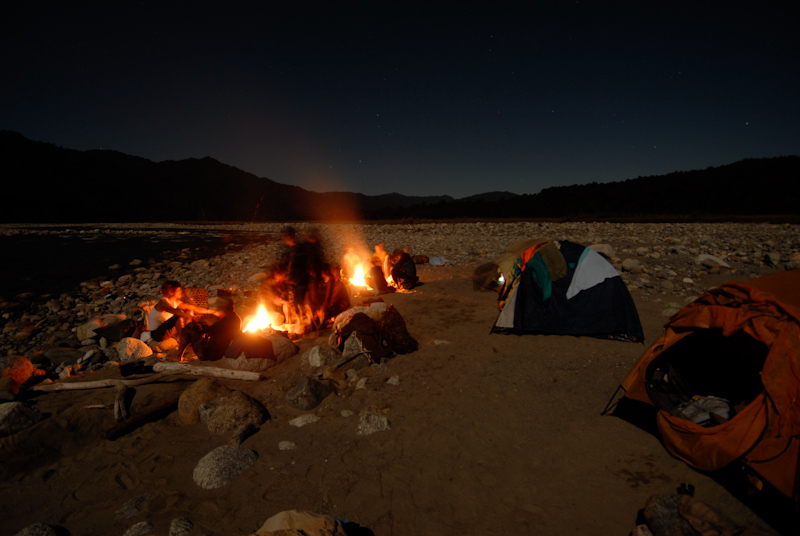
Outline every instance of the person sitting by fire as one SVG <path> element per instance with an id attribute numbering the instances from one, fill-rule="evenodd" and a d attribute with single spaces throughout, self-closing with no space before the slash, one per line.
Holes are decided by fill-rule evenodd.
<path id="1" fill-rule="evenodd" d="M 416 286 L 419 280 L 416 274 L 416 265 L 407 251 L 396 249 L 390 257 L 391 275 L 394 285 L 398 288 L 407 290 Z"/>
<path id="2" fill-rule="evenodd" d="M 324 300 L 321 308 L 317 312 L 318 321 L 320 326 L 328 326 L 336 316 L 350 308 L 351 304 L 349 291 L 346 285 L 339 277 L 340 269 L 329 265 L 325 265 L 322 272 L 323 279 L 325 283 L 325 289 Z"/>
<path id="3" fill-rule="evenodd" d="M 323 272 L 326 264 L 325 254 L 321 239 L 320 233 L 318 227 L 313 227 L 306 232 L 305 241 L 305 245 L 308 257 L 308 284 L 306 300 L 311 310 L 315 312 L 321 310 L 325 297 L 325 283 L 323 279 Z"/>
<path id="4" fill-rule="evenodd" d="M 384 278 L 388 280 L 391 274 L 390 272 L 389 257 L 388 253 L 385 249 L 384 243 L 380 242 L 374 246 L 373 264 L 375 264 L 374 260 L 377 258 L 379 261 L 379 265 L 382 270 Z"/>
<path id="5" fill-rule="evenodd" d="M 394 292 L 395 288 L 388 284 L 382 268 L 383 262 L 381 258 L 377 255 L 372 257 L 372 266 L 365 276 L 365 280 L 367 284 L 373 291 L 377 295 L 385 294 L 390 292 Z"/>
<path id="6" fill-rule="evenodd" d="M 153 306 L 149 313 L 147 325 L 148 331 L 143 332 L 140 339 L 146 342 L 151 339 L 157 343 L 172 338 L 177 338 L 183 327 L 197 315 L 207 314 L 221 316 L 221 312 L 192 305 L 181 301 L 183 290 L 180 284 L 176 281 L 166 281 L 161 287 L 162 299 Z"/>
<path id="7" fill-rule="evenodd" d="M 219 308 L 215 313 L 221 318 L 210 324 L 194 321 L 187 324 L 180 332 L 178 349 L 167 353 L 166 359 L 176 361 L 183 361 L 185 358 L 184 354 L 190 345 L 198 360 L 209 361 L 215 361 L 221 358 L 234 338 L 241 333 L 241 319 L 236 312 L 234 301 L 227 297 L 217 297 L 217 303 Z"/>
<path id="8" fill-rule="evenodd" d="M 307 243 L 298 241 L 294 227 L 288 227 L 283 230 L 282 238 L 288 249 L 281 264 L 282 269 L 285 269 L 289 293 L 289 301 L 292 316 L 297 317 L 303 325 L 311 316 L 311 311 L 306 299 L 309 283 L 309 257 Z"/>
<path id="9" fill-rule="evenodd" d="M 279 323 L 293 323 L 291 316 L 291 305 L 289 301 L 290 295 L 285 271 L 278 265 L 270 267 L 266 272 L 267 277 L 262 282 L 259 289 L 259 296 L 260 300 L 270 312 L 276 313 L 282 315 L 282 321 Z"/>

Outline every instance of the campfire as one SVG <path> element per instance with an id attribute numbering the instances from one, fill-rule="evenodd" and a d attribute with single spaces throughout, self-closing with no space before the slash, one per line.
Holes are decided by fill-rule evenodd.
<path id="1" fill-rule="evenodd" d="M 245 332 L 255 332 L 270 329 L 277 329 L 278 324 L 275 318 L 269 314 L 263 304 L 259 304 L 256 314 L 248 319 L 242 331 Z"/>
<path id="2" fill-rule="evenodd" d="M 362 264 L 355 265 L 353 276 L 349 280 L 350 284 L 356 289 L 356 293 L 363 289 L 371 291 L 372 289 L 366 282 L 364 271 L 364 268 Z"/>
<path id="3" fill-rule="evenodd" d="M 278 315 L 269 313 L 263 303 L 260 303 L 255 314 L 246 318 L 243 322 L 244 327 L 241 332 L 264 335 L 274 332 L 284 332 L 292 334 L 298 334 L 302 333 L 303 329 L 302 325 L 291 323 L 282 323 Z"/>

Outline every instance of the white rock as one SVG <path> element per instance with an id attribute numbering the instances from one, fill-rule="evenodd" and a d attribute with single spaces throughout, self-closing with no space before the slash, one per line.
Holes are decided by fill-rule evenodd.
<path id="1" fill-rule="evenodd" d="M 313 423 L 317 422 L 321 419 L 314 414 L 305 414 L 289 421 L 289 424 L 296 427 L 301 427 Z"/>
<path id="2" fill-rule="evenodd" d="M 588 247 L 602 254 L 609 258 L 613 258 L 616 253 L 614 249 L 611 245 L 607 244 L 593 244 Z"/>
<path id="3" fill-rule="evenodd" d="M 260 283 L 267 278 L 267 274 L 263 272 L 259 272 L 250 276 L 247 280 L 248 283 Z"/>
<path id="4" fill-rule="evenodd" d="M 225 486 L 238 476 L 241 472 L 250 467 L 256 462 L 258 457 L 255 452 L 243 446 L 229 445 L 223 445 L 210 452 L 199 461 L 193 472 L 193 478 L 198 485 L 205 489 L 215 489 Z"/>
<path id="5" fill-rule="evenodd" d="M 707 254 L 701 254 L 696 256 L 693 263 L 701 265 L 708 268 L 719 267 L 730 268 L 729 264 L 720 258 L 713 255 Z"/>
<path id="6" fill-rule="evenodd" d="M 153 354 L 152 349 L 144 342 L 138 339 L 130 337 L 126 337 L 121 340 L 117 346 L 120 362 L 122 364 L 138 360 L 141 360 Z"/>
<path id="7" fill-rule="evenodd" d="M 641 264 L 637 259 L 625 259 L 622 263 L 622 267 L 623 271 L 633 273 L 638 273 L 642 270 Z"/>
<path id="8" fill-rule="evenodd" d="M 153 524 L 149 521 L 143 521 L 133 525 L 126 530 L 123 534 L 123 536 L 147 536 L 153 534 L 154 528 Z"/>
<path id="9" fill-rule="evenodd" d="M 387 418 L 383 415 L 369 411 L 368 411 L 361 414 L 357 427 L 356 433 L 359 435 L 369 435 L 380 431 L 389 430 L 391 427 Z"/>
<path id="10" fill-rule="evenodd" d="M 194 528 L 194 523 L 186 517 L 179 517 L 172 520 L 170 524 L 169 536 L 186 536 L 190 534 Z"/>

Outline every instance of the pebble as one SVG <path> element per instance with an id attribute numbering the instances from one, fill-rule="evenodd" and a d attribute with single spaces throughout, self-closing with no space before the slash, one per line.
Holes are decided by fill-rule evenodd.
<path id="1" fill-rule="evenodd" d="M 320 419 L 314 414 L 304 414 L 289 421 L 289 424 L 296 427 L 300 427 L 317 422 Z"/>
<path id="2" fill-rule="evenodd" d="M 186 517 L 179 517 L 172 520 L 170 524 L 169 532 L 169 536 L 186 536 L 190 534 L 194 528 L 194 523 Z"/>
<path id="3" fill-rule="evenodd" d="M 381 431 L 389 430 L 391 427 L 387 417 L 384 415 L 370 411 L 365 411 L 360 415 L 356 433 L 359 435 L 369 435 Z"/>
<path id="4" fill-rule="evenodd" d="M 147 536 L 153 534 L 154 528 L 153 524 L 149 521 L 143 521 L 133 525 L 126 530 L 123 534 L 123 536 Z"/>
<path id="5" fill-rule="evenodd" d="M 44 523 L 35 523 L 26 527 L 17 533 L 16 536 L 57 536 L 64 533 L 63 529 L 58 531 L 58 528 Z"/>

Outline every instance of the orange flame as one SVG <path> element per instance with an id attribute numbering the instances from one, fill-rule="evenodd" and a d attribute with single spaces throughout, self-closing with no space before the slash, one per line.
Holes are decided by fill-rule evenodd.
<path id="1" fill-rule="evenodd" d="M 260 304 L 255 315 L 249 318 L 243 331 L 244 332 L 253 332 L 269 328 L 277 329 L 277 323 L 273 317 L 268 312 L 263 304 Z"/>
<path id="2" fill-rule="evenodd" d="M 372 290 L 366 282 L 364 274 L 364 270 L 363 265 L 360 264 L 355 266 L 354 271 L 353 277 L 350 278 L 350 283 L 355 287 L 365 287 L 368 289 Z"/>

